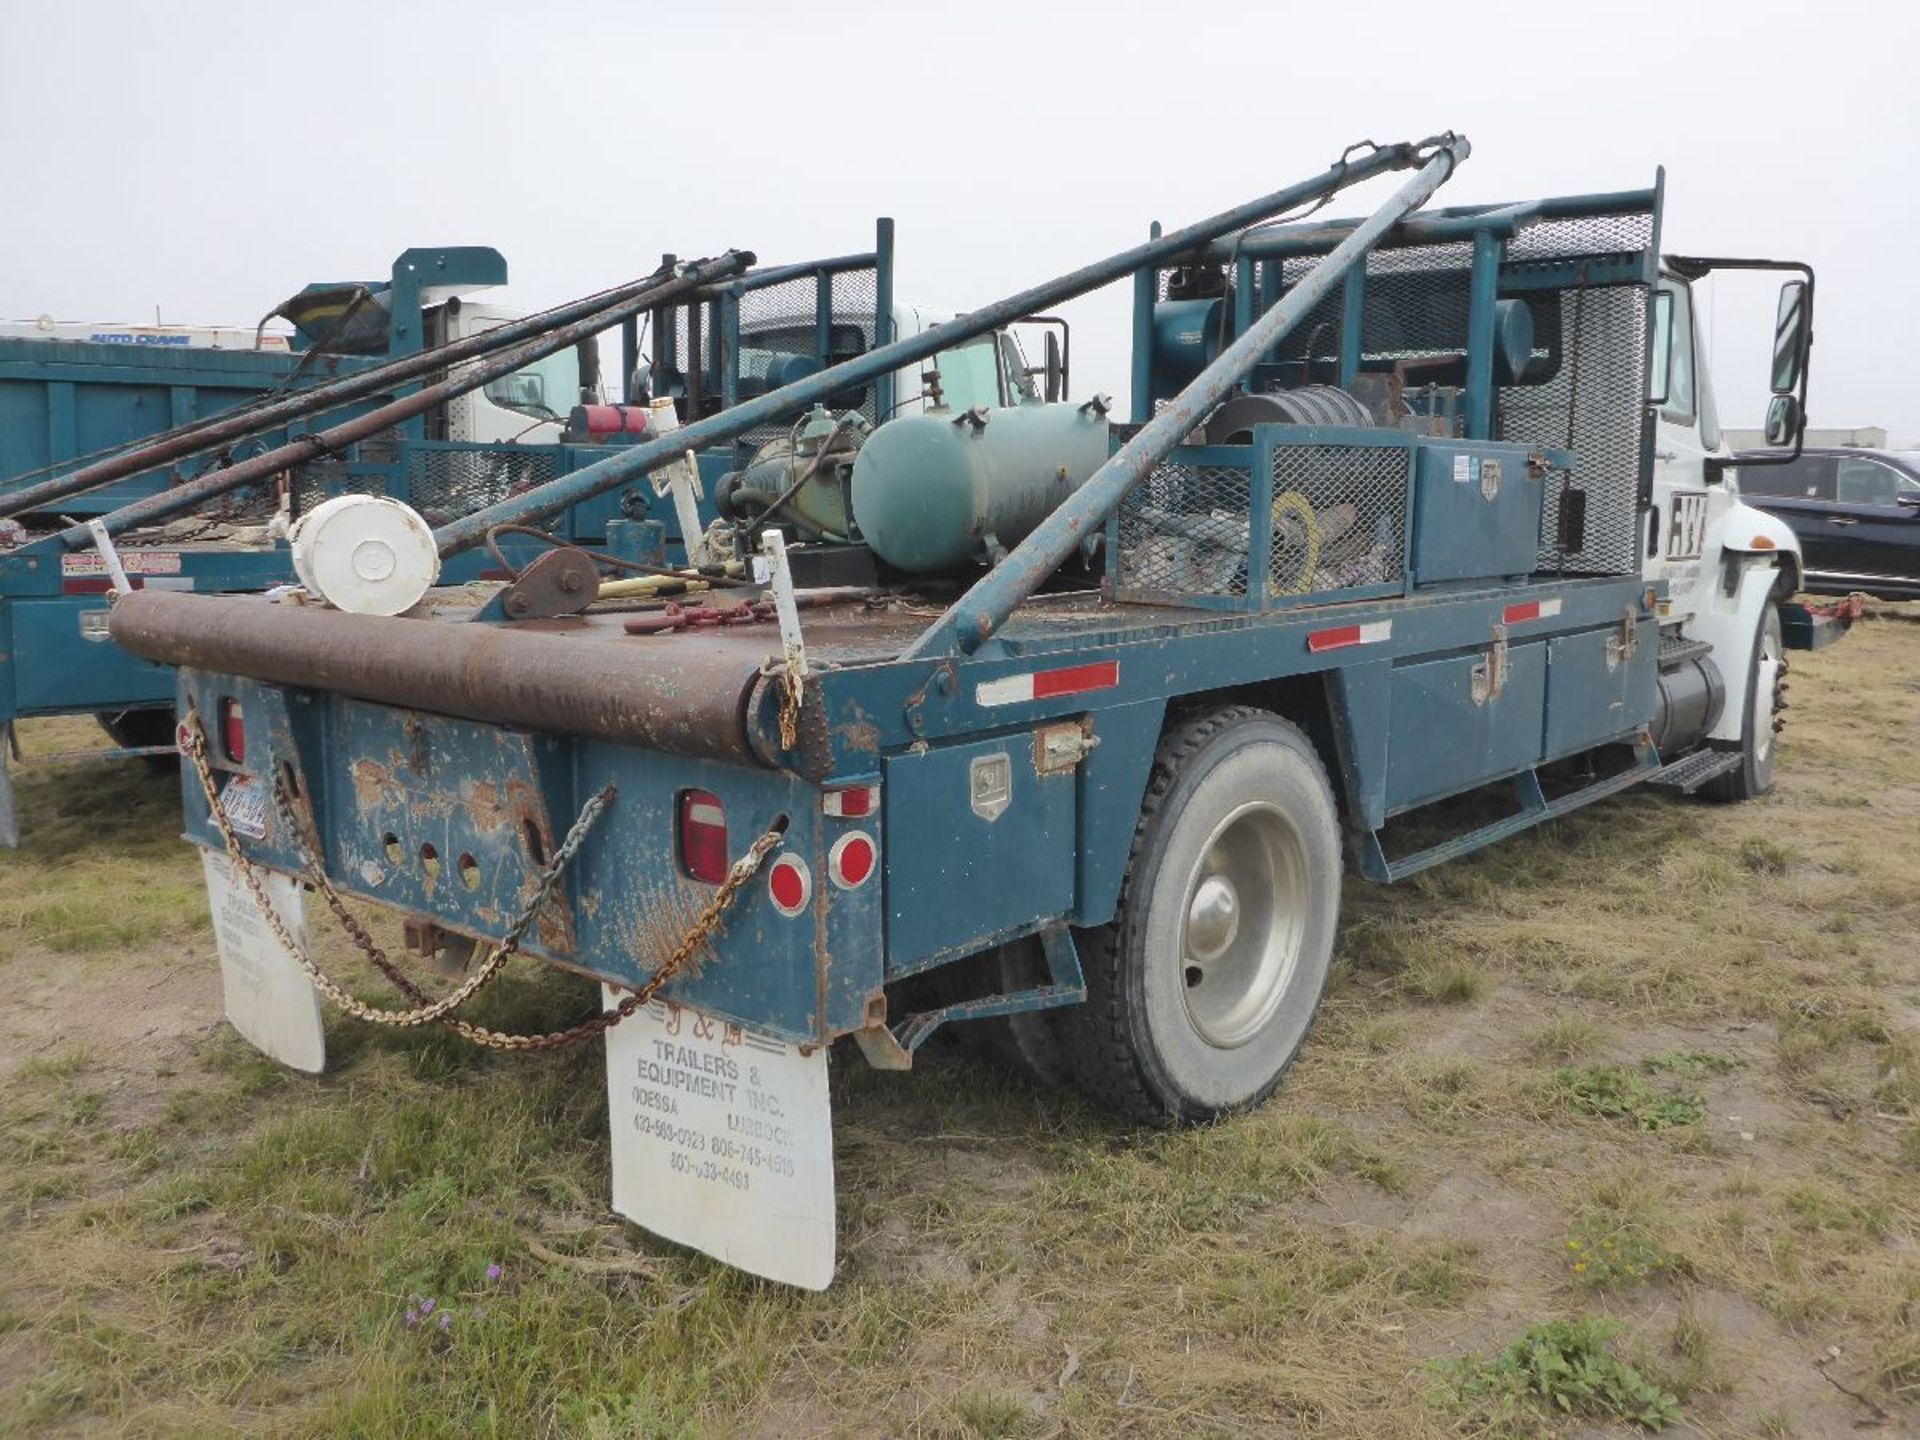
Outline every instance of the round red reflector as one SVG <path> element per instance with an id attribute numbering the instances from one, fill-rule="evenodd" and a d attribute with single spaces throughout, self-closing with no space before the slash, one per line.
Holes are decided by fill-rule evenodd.
<path id="1" fill-rule="evenodd" d="M 865 832 L 854 831 L 836 841 L 829 853 L 829 868 L 831 877 L 835 884 L 844 889 L 857 888 L 869 878 L 875 869 L 876 853 L 874 842 Z"/>
<path id="2" fill-rule="evenodd" d="M 775 907 L 786 916 L 796 914 L 806 906 L 810 893 L 810 877 L 805 863 L 796 856 L 788 855 L 781 857 L 771 868 L 769 876 L 769 892 Z"/>

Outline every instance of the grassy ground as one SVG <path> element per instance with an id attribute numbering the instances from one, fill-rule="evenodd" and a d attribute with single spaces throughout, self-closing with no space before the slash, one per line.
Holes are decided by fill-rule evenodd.
<path id="1" fill-rule="evenodd" d="M 1738 809 L 1630 795 L 1390 891 L 1353 886 L 1330 1001 L 1300 1063 L 1273 1104 L 1214 1128 L 1148 1136 L 949 1052 L 900 1077 L 834 1063 L 843 1269 L 826 1295 L 788 1293 L 652 1241 L 605 1211 L 606 1143 L 598 1049 L 535 1060 L 479 1056 L 436 1034 L 393 1038 L 330 1017 L 331 1073 L 318 1081 L 282 1074 L 222 1029 L 196 859 L 176 838 L 175 787 L 134 767 L 24 770 L 26 848 L 0 864 L 0 1434 L 652 1436 L 722 1434 L 1430 1436 L 1631 1433 L 1627 1414 L 1703 1436 L 1794 1437 L 1920 1433 L 1920 698 L 1920 626 L 1892 611 L 1796 667 L 1778 794 Z M 525 977 L 482 1007 L 520 1025 L 561 1017 L 581 1000 L 568 981 Z M 27 728 L 30 751 L 84 742 L 78 722 Z"/>

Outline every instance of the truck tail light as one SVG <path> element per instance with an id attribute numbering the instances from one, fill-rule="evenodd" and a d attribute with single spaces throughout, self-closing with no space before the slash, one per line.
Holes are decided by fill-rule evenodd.
<path id="1" fill-rule="evenodd" d="M 873 874 L 876 867 L 877 853 L 873 838 L 864 831 L 853 831 L 839 838 L 830 849 L 828 860 L 828 870 L 832 882 L 841 889 L 851 890 L 859 887 Z"/>
<path id="2" fill-rule="evenodd" d="M 218 724 L 222 747 L 227 759 L 236 764 L 243 764 L 245 757 L 245 735 L 243 709 L 240 701 L 231 696 L 220 699 L 217 710 Z"/>
<path id="3" fill-rule="evenodd" d="M 779 857 L 770 868 L 768 882 L 770 897 L 775 907 L 783 916 L 795 916 L 805 909 L 811 897 L 812 884 L 810 872 L 806 864 L 799 856 L 789 853 Z"/>
<path id="4" fill-rule="evenodd" d="M 724 809 L 718 798 L 709 792 L 694 790 L 680 791 L 678 810 L 679 849 L 682 868 L 690 878 L 717 885 L 726 879 L 730 866 Z"/>

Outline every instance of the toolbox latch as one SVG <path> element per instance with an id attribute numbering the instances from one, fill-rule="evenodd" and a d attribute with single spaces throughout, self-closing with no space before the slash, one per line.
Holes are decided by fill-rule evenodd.
<path id="1" fill-rule="evenodd" d="M 1483 705 L 1496 698 L 1504 691 L 1509 675 L 1509 663 L 1507 633 L 1504 625 L 1494 626 L 1492 642 L 1485 658 L 1474 664 L 1471 680 L 1471 694 L 1474 705 Z"/>
<path id="2" fill-rule="evenodd" d="M 1091 717 L 1044 726 L 1035 732 L 1034 762 L 1036 773 L 1042 776 L 1071 772 L 1099 743 L 1099 738 L 1093 733 Z"/>

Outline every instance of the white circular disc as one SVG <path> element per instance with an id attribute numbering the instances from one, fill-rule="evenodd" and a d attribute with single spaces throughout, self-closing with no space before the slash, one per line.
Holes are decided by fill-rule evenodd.
<path id="1" fill-rule="evenodd" d="M 338 609 L 355 613 L 394 616 L 414 607 L 439 576 L 439 561 L 432 531 L 423 518 L 406 505 L 386 497 L 349 495 L 331 498 L 300 519 L 289 535 L 296 574 L 308 590 Z"/>

